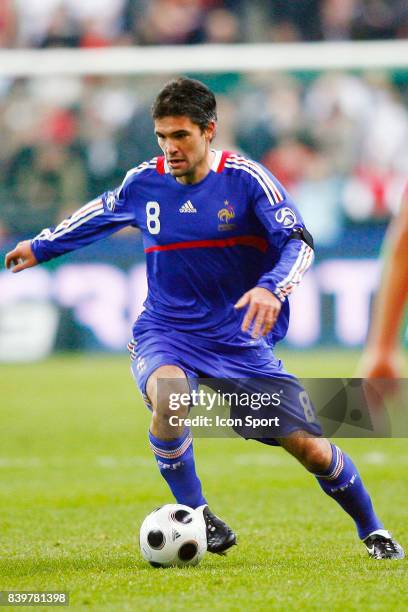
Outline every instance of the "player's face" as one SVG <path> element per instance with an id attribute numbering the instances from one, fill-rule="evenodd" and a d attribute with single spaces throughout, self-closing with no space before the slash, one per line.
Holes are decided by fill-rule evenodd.
<path id="1" fill-rule="evenodd" d="M 210 156 L 210 144 L 215 128 L 215 123 L 211 123 L 204 131 L 187 116 L 169 116 L 155 120 L 155 131 L 159 145 L 164 153 L 170 172 L 180 183 L 194 183 L 204 178 L 209 171 L 211 165 Z"/>

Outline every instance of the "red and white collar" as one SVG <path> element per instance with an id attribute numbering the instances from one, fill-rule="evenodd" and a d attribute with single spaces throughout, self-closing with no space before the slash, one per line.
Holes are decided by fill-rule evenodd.
<path id="1" fill-rule="evenodd" d="M 220 173 L 223 169 L 227 158 L 231 153 L 228 151 L 217 150 L 211 149 L 214 154 L 214 158 L 210 169 L 216 173 Z M 156 169 L 159 174 L 165 174 L 169 173 L 169 168 L 166 160 L 164 156 L 160 156 L 162 157 L 158 157 L 157 162 Z"/>

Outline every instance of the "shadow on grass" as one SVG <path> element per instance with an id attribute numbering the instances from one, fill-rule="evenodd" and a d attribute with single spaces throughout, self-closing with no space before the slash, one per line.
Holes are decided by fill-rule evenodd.
<path id="1" fill-rule="evenodd" d="M 33 555 L 16 558 L 12 558 L 0 560 L 0 576 L 12 578 L 33 577 L 48 574 L 71 574 L 79 572 L 111 574 L 130 571 L 135 574 L 145 573 L 147 572 L 153 576 L 168 574 L 180 576 L 195 573 L 207 573 L 215 570 L 232 571 L 239 571 L 243 569 L 250 573 L 262 570 L 266 570 L 272 565 L 276 564 L 270 558 L 263 563 L 247 564 L 241 557 L 224 559 L 217 556 L 207 555 L 204 562 L 195 567 L 175 568 L 153 568 L 136 554 L 112 554 L 112 552 L 101 555 L 91 554 L 87 556 L 80 555 L 44 556 Z"/>
<path id="2" fill-rule="evenodd" d="M 207 554 L 204 560 L 199 566 L 182 568 L 153 568 L 142 559 L 138 553 L 128 552 L 117 553 L 111 550 L 102 554 L 91 552 L 87 555 L 81 554 L 67 554 L 51 556 L 28 555 L 0 560 L 0 577 L 5 578 L 39 577 L 43 575 L 62 574 L 71 575 L 79 572 L 84 573 L 116 574 L 129 572 L 134 575 L 147 574 L 158 577 L 171 576 L 203 575 L 221 570 L 224 575 L 236 575 L 242 572 L 249 576 L 265 572 L 272 574 L 285 573 L 290 565 L 292 571 L 316 571 L 323 567 L 329 569 L 332 563 L 332 559 L 324 556 L 317 559 L 289 551 L 284 555 L 266 555 L 264 559 L 245 559 L 239 554 L 235 555 L 231 554 L 224 558 L 214 555 Z M 376 563 L 356 552 L 345 560 L 338 559 L 339 565 L 345 570 L 349 569 L 350 562 L 353 568 L 358 567 L 361 572 L 371 574 L 384 569 L 390 571 L 389 567 L 384 568 L 384 563 Z M 396 564 L 391 568 L 393 573 L 398 570 L 406 570 L 405 564 Z"/>

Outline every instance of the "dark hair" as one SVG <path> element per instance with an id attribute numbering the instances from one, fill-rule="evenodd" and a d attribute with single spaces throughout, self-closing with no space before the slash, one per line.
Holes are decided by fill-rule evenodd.
<path id="1" fill-rule="evenodd" d="M 210 122 L 217 120 L 216 101 L 214 94 L 208 87 L 199 81 L 189 78 L 181 77 L 168 82 L 158 95 L 152 107 L 152 113 L 153 119 L 157 119 L 172 116 L 186 116 L 203 130 L 207 127 Z"/>

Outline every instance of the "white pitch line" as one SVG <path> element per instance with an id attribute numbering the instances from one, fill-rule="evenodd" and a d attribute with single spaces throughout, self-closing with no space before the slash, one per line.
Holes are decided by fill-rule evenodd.
<path id="1" fill-rule="evenodd" d="M 96 457 L 95 463 L 98 467 L 107 468 L 120 468 L 139 467 L 150 466 L 154 465 L 153 461 L 153 457 L 125 457 L 103 456 Z"/>
<path id="2" fill-rule="evenodd" d="M 75 459 L 70 460 L 66 458 L 58 457 L 43 458 L 33 457 L 15 457 L 11 458 L 5 457 L 0 457 L 0 469 L 20 468 L 27 469 L 52 468 L 68 468 L 74 466 L 90 466 L 102 468 L 116 468 L 120 469 L 124 468 L 143 467 L 149 465 L 153 465 L 153 458 L 145 457 L 124 457 L 102 456 L 97 456 L 89 461 L 83 460 L 79 461 Z"/>
<path id="3" fill-rule="evenodd" d="M 4 469 L 13 468 L 37 468 L 44 467 L 44 461 L 37 457 L 11 458 L 0 457 L 0 468 L 6 468 Z"/>
<path id="4" fill-rule="evenodd" d="M 36 457 L 0 457 L 0 469 L 10 469 L 14 468 L 27 469 L 54 468 L 69 468 L 74 466 L 93 467 L 108 469 L 118 469 L 144 467 L 154 468 L 154 461 L 153 456 L 129 456 L 125 457 L 105 456 L 96 456 L 88 461 L 55 457 L 44 458 Z M 271 448 L 270 452 L 260 453 L 242 453 L 233 455 L 229 460 L 230 464 L 242 466 L 288 466 L 293 464 L 294 460 L 289 454 L 284 455 L 280 452 Z M 381 465 L 392 463 L 394 455 L 386 452 L 374 451 L 355 457 L 356 464 Z M 398 464 L 408 464 L 408 455 L 398 455 Z M 201 468 L 205 471 L 211 471 L 212 465 L 202 462 Z"/>
<path id="5" fill-rule="evenodd" d="M 231 459 L 234 464 L 245 466 L 254 465 L 260 466 L 265 465 L 279 466 L 284 465 L 289 465 L 293 460 L 289 455 L 285 456 L 280 456 L 274 453 L 272 449 L 270 453 L 254 454 L 242 454 L 234 455 Z"/>
<path id="6" fill-rule="evenodd" d="M 388 461 L 387 455 L 385 453 L 377 451 L 373 451 L 365 454 L 362 457 L 362 461 L 365 463 L 376 465 L 381 465 L 387 463 Z"/>

